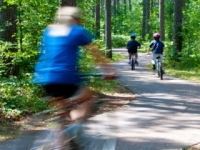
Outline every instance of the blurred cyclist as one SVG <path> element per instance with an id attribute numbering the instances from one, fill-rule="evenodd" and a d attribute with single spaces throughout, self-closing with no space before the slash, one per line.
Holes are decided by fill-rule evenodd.
<path id="1" fill-rule="evenodd" d="M 156 57 L 159 56 L 160 56 L 160 59 L 162 67 L 163 68 L 163 63 L 161 62 L 163 62 L 163 58 L 164 46 L 165 46 L 163 42 L 161 41 L 160 40 L 160 34 L 158 33 L 154 33 L 153 36 L 154 40 L 150 42 L 152 43 L 149 44 L 149 46 L 147 50 L 147 55 L 151 54 L 150 53 L 150 49 L 152 49 L 152 69 L 155 70 L 155 65 Z M 164 73 L 164 69 L 163 69 L 163 73 Z"/>
<path id="2" fill-rule="evenodd" d="M 49 96 L 54 97 L 50 100 L 58 107 L 61 108 L 65 107 L 66 99 L 70 97 L 76 93 L 80 82 L 80 78 L 78 75 L 77 65 L 78 59 L 79 46 L 89 45 L 92 41 L 92 38 L 89 33 L 84 27 L 80 25 L 81 19 L 81 10 L 75 7 L 60 7 L 55 16 L 55 23 L 49 25 L 44 31 L 42 37 L 41 43 L 40 54 L 39 59 L 35 67 L 35 71 L 33 79 L 34 83 L 42 85 L 45 91 Z M 89 110 L 88 103 L 82 105 L 80 112 L 72 113 L 73 114 L 72 118 L 75 120 L 78 118 L 86 116 Z M 100 52 L 99 51 L 89 47 L 89 49 L 98 62 L 103 62 L 104 57 L 100 56 Z M 86 91 L 82 98 L 85 99 L 89 99 L 91 95 L 89 91 Z M 115 75 L 111 73 L 104 78 L 111 78 Z"/>
<path id="3" fill-rule="evenodd" d="M 131 56 L 134 55 L 135 55 L 136 61 L 137 66 L 138 64 L 138 59 L 137 61 L 138 57 L 138 52 L 137 51 L 139 47 L 140 49 L 141 45 L 138 41 L 134 40 L 136 39 L 136 34 L 134 33 L 133 32 L 130 36 L 131 40 L 127 42 L 126 48 L 128 49 L 129 58 L 129 62 L 128 62 L 130 65 Z"/>

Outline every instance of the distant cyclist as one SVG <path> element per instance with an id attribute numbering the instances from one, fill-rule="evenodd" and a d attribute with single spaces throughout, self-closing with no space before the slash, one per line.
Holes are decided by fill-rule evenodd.
<path id="1" fill-rule="evenodd" d="M 133 32 L 130 36 L 131 40 L 127 42 L 126 48 L 128 49 L 129 57 L 129 62 L 128 62 L 130 65 L 131 56 L 134 55 L 135 55 L 136 61 L 137 66 L 138 64 L 138 51 L 137 53 L 138 49 L 142 46 L 141 45 L 138 41 L 134 40 L 136 39 L 136 34 L 134 33 Z"/>
<path id="2" fill-rule="evenodd" d="M 155 70 L 155 65 L 156 57 L 159 56 L 160 56 L 160 60 L 163 68 L 163 62 L 162 64 L 163 60 L 163 54 L 165 45 L 164 44 L 161 40 L 160 42 L 160 34 L 158 33 L 154 33 L 153 36 L 154 40 L 150 42 L 152 43 L 149 44 L 148 50 L 147 48 L 147 52 L 148 56 L 150 53 L 150 49 L 152 49 L 152 58 L 153 64 L 152 69 Z M 164 69 L 163 72 L 164 74 Z"/>

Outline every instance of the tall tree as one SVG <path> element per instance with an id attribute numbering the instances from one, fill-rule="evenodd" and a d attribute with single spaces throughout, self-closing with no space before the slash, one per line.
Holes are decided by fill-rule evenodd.
<path id="1" fill-rule="evenodd" d="M 117 0 L 113 0 L 113 8 L 114 20 L 117 16 Z M 116 26 L 114 26 L 113 31 L 114 34 L 118 33 L 117 32 Z"/>
<path id="2" fill-rule="evenodd" d="M 175 51 L 179 52 L 182 51 L 182 44 L 183 38 L 181 33 L 182 31 L 182 26 L 183 14 L 182 10 L 184 5 L 184 0 L 175 0 L 174 3 L 174 31 L 173 42 Z"/>
<path id="3" fill-rule="evenodd" d="M 103 12 L 105 8 L 105 0 L 101 0 L 101 11 Z"/>
<path id="4" fill-rule="evenodd" d="M 112 48 L 111 33 L 111 0 L 106 0 L 105 5 L 105 9 L 106 7 L 105 12 L 105 38 L 106 46 L 108 50 L 108 52 L 106 54 L 108 58 L 112 58 Z"/>
<path id="5" fill-rule="evenodd" d="M 129 11 L 132 11 L 132 0 L 129 0 Z"/>
<path id="6" fill-rule="evenodd" d="M 165 21 L 165 28 L 167 35 L 165 38 L 167 38 L 167 40 L 171 40 L 169 41 L 173 40 L 173 30 L 172 23 L 174 19 L 174 0 L 168 0 L 167 2 L 166 0 L 165 12 L 166 10 Z"/>
<path id="7" fill-rule="evenodd" d="M 16 5 L 11 5 L 7 6 L 7 4 L 2 1 L 3 2 L 0 2 L 4 6 L 6 6 L 5 9 L 1 9 L 0 14 L 0 24 L 1 28 L 0 37 L 3 41 L 11 42 L 14 43 L 12 42 L 17 42 L 16 37 L 13 35 L 16 34 L 17 29 L 16 22 L 17 18 L 16 14 L 18 13 L 14 13 L 12 12 L 16 12 L 16 7 L 17 9 Z"/>
<path id="8" fill-rule="evenodd" d="M 142 40 L 145 40 L 145 34 L 146 34 L 145 30 L 146 24 L 145 26 L 146 20 L 145 22 L 146 18 L 146 0 L 143 0 L 142 3 L 143 10 L 142 23 Z"/>
<path id="9" fill-rule="evenodd" d="M 97 3 L 95 7 L 95 21 L 96 23 L 95 22 L 96 26 L 96 35 L 99 39 L 100 37 L 100 0 L 97 0 Z"/>
<path id="10" fill-rule="evenodd" d="M 117 6 L 117 9 L 119 9 L 120 1 L 121 0 L 116 0 L 117 5 L 116 3 Z"/>
<path id="11" fill-rule="evenodd" d="M 117 15 L 117 0 L 113 0 L 113 11 L 115 18 Z"/>
<path id="12" fill-rule="evenodd" d="M 12 43 L 14 45 L 16 45 L 17 41 L 16 35 L 17 31 L 17 6 L 15 5 L 9 5 L 5 2 L 2 0 L 0 0 L 0 4 L 5 7 L 0 10 L 0 24 L 1 30 L 0 35 L 0 39 L 4 41 Z M 8 70 L 5 75 L 5 76 L 9 76 L 12 75 L 17 76 L 19 72 L 19 70 L 17 66 L 13 65 L 12 60 L 13 60 L 12 56 L 8 56 L 10 57 L 5 57 L 3 61 L 4 61 L 7 66 Z M 13 46 L 11 48 L 10 46 L 8 50 L 11 52 L 17 52 L 17 47 Z"/>
<path id="13" fill-rule="evenodd" d="M 143 7 L 143 13 L 142 28 L 142 39 L 144 40 L 145 39 L 145 35 L 149 33 L 149 26 L 150 12 L 150 5 L 149 7 L 150 3 L 150 0 L 144 0 L 142 1 Z"/>
<path id="14" fill-rule="evenodd" d="M 127 2 L 128 1 L 124 0 L 124 14 L 128 13 L 127 12 Z"/>
<path id="15" fill-rule="evenodd" d="M 165 40 L 165 35 L 164 20 L 164 0 L 159 0 L 159 18 L 160 30 L 159 31 L 161 35 L 161 40 Z"/>
<path id="16" fill-rule="evenodd" d="M 76 6 L 76 0 L 61 0 L 61 6 Z"/>
<path id="17" fill-rule="evenodd" d="M 150 0 L 146 0 L 146 8 L 145 21 L 145 34 L 149 34 L 149 28 L 150 30 L 149 26 L 150 14 Z"/>

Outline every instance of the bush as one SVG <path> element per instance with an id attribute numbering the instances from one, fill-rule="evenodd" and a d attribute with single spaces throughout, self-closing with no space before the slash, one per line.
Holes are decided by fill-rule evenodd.
<path id="1" fill-rule="evenodd" d="M 41 101 L 38 99 L 42 96 L 42 92 L 41 88 L 35 85 L 31 82 L 30 78 L 20 80 L 14 77 L 10 77 L 9 79 L 2 79 L 0 85 L 0 107 L 4 115 L 8 118 L 13 118 L 18 117 L 22 115 L 26 115 L 28 113 L 32 113 L 40 111 L 46 109 L 48 106 L 46 102 L 45 101 Z"/>
<path id="2" fill-rule="evenodd" d="M 125 47 L 127 42 L 130 40 L 129 36 L 119 35 L 112 35 L 112 47 Z"/>

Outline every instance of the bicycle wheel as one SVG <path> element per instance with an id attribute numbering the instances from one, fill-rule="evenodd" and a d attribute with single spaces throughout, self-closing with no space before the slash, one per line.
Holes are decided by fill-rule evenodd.
<path id="1" fill-rule="evenodd" d="M 156 68 L 157 76 L 160 77 L 160 65 L 158 61 L 156 64 Z"/>
<path id="2" fill-rule="evenodd" d="M 135 70 L 135 59 L 132 58 L 131 61 L 131 70 Z"/>
<path id="3" fill-rule="evenodd" d="M 42 131 L 37 137 L 36 136 L 34 142 L 30 150 L 83 150 L 115 150 L 116 141 L 116 137 L 112 136 L 117 132 L 113 131 L 114 127 L 110 125 L 110 120 L 114 119 L 113 114 L 111 113 L 106 113 L 93 117 L 86 121 L 77 122 L 73 123 L 68 126 L 63 130 L 60 130 L 56 128 L 52 128 L 47 131 L 49 132 L 44 134 Z"/>
<path id="4" fill-rule="evenodd" d="M 163 80 L 163 70 L 161 64 L 159 69 L 160 75 L 160 79 Z"/>
<path id="5" fill-rule="evenodd" d="M 111 120 L 115 118 L 112 115 L 112 113 L 106 113 L 101 115 L 100 115 L 90 119 L 85 125 L 85 132 L 82 137 L 79 141 L 79 145 L 83 148 L 80 150 L 115 150 L 116 146 L 116 128 L 114 128 L 110 121 Z"/>

